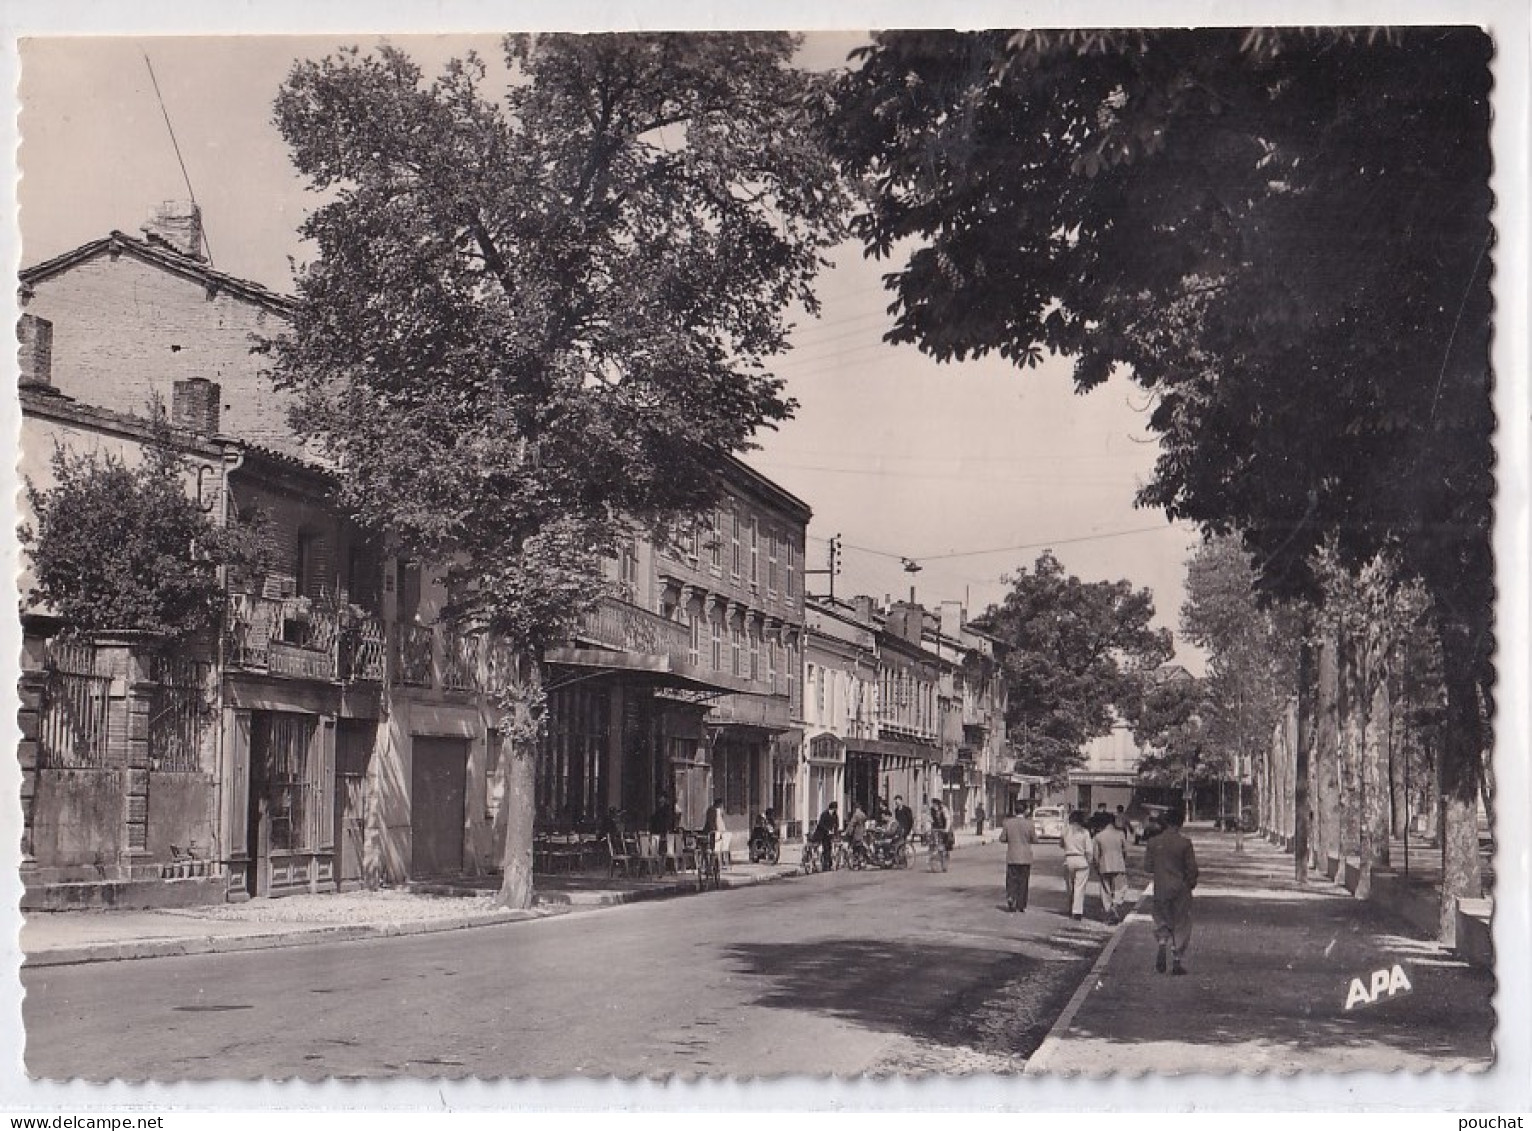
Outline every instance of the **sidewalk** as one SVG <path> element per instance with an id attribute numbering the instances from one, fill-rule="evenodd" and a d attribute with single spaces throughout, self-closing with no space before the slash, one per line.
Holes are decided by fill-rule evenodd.
<path id="1" fill-rule="evenodd" d="M 533 909 L 512 911 L 493 905 L 498 879 L 491 877 L 409 885 L 408 889 L 294 895 L 246 902 L 138 911 L 34 912 L 25 915 L 19 937 L 26 967 L 274 948 L 465 929 L 537 919 L 567 912 L 698 893 L 693 874 L 655 879 L 608 878 L 600 875 L 537 876 L 537 901 Z M 722 874 L 723 888 L 743 887 L 798 875 L 799 867 L 785 862 L 775 866 L 736 863 Z"/>
<path id="2" fill-rule="evenodd" d="M 499 879 L 492 876 L 412 883 L 402 889 L 295 895 L 238 903 L 137 911 L 94 910 L 25 913 L 19 939 L 27 968 L 35 967 L 284 947 L 465 929 L 538 919 L 563 913 L 697 894 L 694 873 L 652 878 L 609 877 L 596 872 L 573 875 L 538 875 L 535 907 L 515 912 L 493 905 Z M 739 888 L 798 876 L 802 843 L 783 844 L 782 861 L 776 865 L 735 862 L 722 873 L 722 888 Z M 957 849 L 994 841 L 989 829 L 981 839 L 970 832 L 957 834 Z"/>
<path id="3" fill-rule="evenodd" d="M 1492 1062 L 1494 974 L 1458 959 L 1404 920 L 1321 879 L 1302 887 L 1293 880 L 1291 857 L 1255 837 L 1246 837 L 1244 853 L 1235 854 L 1232 836 L 1203 830 L 1191 830 L 1203 876 L 1195 894 L 1193 939 L 1186 960 L 1188 977 L 1155 974 L 1156 947 L 1147 898 L 1116 934 L 1025 1070 L 1029 1074 L 1115 1074 L 1216 1072 L 1486 1069 Z M 1413 987 L 1410 993 L 1345 1010 L 1351 980 L 1400 964 Z"/>

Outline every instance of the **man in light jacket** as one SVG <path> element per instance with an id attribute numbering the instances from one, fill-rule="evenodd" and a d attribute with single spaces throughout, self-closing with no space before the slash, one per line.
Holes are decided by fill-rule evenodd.
<path id="1" fill-rule="evenodd" d="M 1093 842 L 1095 863 L 1100 880 L 1100 896 L 1108 922 L 1115 925 L 1124 917 L 1128 894 L 1126 853 L 1127 843 L 1126 835 L 1121 827 L 1114 823 L 1105 826 L 1094 835 Z"/>
<path id="2" fill-rule="evenodd" d="M 1006 903 L 1008 912 L 1024 912 L 1027 907 L 1030 877 L 1034 856 L 1035 829 L 1029 817 L 1013 804 L 1011 814 L 1002 824 L 1000 840 L 1007 845 L 1006 856 Z"/>

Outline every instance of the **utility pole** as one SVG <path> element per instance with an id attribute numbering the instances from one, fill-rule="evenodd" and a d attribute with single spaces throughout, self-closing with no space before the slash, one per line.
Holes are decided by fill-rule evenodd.
<path id="1" fill-rule="evenodd" d="M 804 569 L 805 577 L 812 576 L 828 576 L 828 597 L 832 604 L 835 599 L 835 577 L 839 575 L 841 568 L 841 536 L 838 532 L 828 540 L 827 549 L 827 568 L 810 570 Z"/>

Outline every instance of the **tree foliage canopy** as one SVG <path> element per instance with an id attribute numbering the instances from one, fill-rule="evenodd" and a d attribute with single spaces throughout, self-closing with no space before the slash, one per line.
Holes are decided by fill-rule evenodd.
<path id="1" fill-rule="evenodd" d="M 145 446 L 142 461 L 133 466 L 112 452 L 92 451 L 78 455 L 59 445 L 52 456 L 53 485 L 43 490 L 29 480 L 25 488 L 36 526 L 23 526 L 19 534 L 34 575 L 31 601 L 44 603 L 74 632 L 135 631 L 178 640 L 210 631 L 220 622 L 224 602 L 219 566 L 259 567 L 260 520 L 219 527 L 188 492 L 182 457 L 164 440 Z"/>
<path id="2" fill-rule="evenodd" d="M 1006 724 L 1028 770 L 1059 778 L 1083 759 L 1083 745 L 1092 738 L 1105 735 L 1138 699 L 1143 676 L 1169 659 L 1173 651 L 1169 632 L 1150 627 L 1155 611 L 1151 593 L 1124 580 L 1087 582 L 1067 573 L 1052 552 L 1043 552 L 1030 570 L 1023 568 L 1008 580 L 1011 587 L 1001 604 L 989 607 L 974 623 L 1008 645 L 1003 674 L 1010 692 Z"/>
<path id="3" fill-rule="evenodd" d="M 502 44 L 507 81 L 497 100 L 486 95 L 491 68 L 476 56 L 454 61 L 431 83 L 401 51 L 349 52 L 295 66 L 277 98 L 274 115 L 299 171 L 327 197 L 302 226 L 319 256 L 297 274 L 298 310 L 289 335 L 270 344 L 278 381 L 302 393 L 296 425 L 324 442 L 344 466 L 344 500 L 364 524 L 384 532 L 403 553 L 456 566 L 455 611 L 483 616 L 515 642 L 543 642 L 591 597 L 600 562 L 633 522 L 653 526 L 710 498 L 718 453 L 745 449 L 756 430 L 787 418 L 794 407 L 765 363 L 786 346 L 784 313 L 793 303 L 817 311 L 811 284 L 826 248 L 842 236 L 841 183 L 813 125 L 819 82 L 791 67 L 792 37 L 754 34 L 508 36 Z"/>
<path id="4" fill-rule="evenodd" d="M 939 360 L 993 352 L 1029 366 L 1050 350 L 1074 358 L 1076 384 L 1090 389 L 1121 365 L 1157 396 L 1150 426 L 1161 435 L 1161 457 L 1139 500 L 1218 532 L 1239 532 L 1256 555 L 1263 586 L 1315 595 L 1314 551 L 1329 538 L 1353 565 L 1390 552 L 1429 584 L 1444 614 L 1470 626 L 1480 665 L 1487 664 L 1491 586 L 1492 423 L 1487 350 L 1490 301 L 1489 38 L 1476 28 L 1406 28 L 1376 34 L 1165 30 L 1130 33 L 891 33 L 881 36 L 839 88 L 837 145 L 851 171 L 869 180 L 869 205 L 853 224 L 872 255 L 908 257 L 885 278 L 894 295 L 892 341 L 912 342 Z"/>

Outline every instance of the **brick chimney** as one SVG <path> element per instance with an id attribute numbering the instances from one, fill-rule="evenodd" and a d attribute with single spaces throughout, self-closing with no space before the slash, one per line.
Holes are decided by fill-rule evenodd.
<path id="1" fill-rule="evenodd" d="M 171 412 L 171 422 L 174 426 L 189 430 L 198 435 L 213 436 L 219 432 L 220 416 L 221 386 L 203 377 L 174 381 Z"/>
<path id="2" fill-rule="evenodd" d="M 174 200 L 162 203 L 141 229 L 148 241 L 190 258 L 204 261 L 200 207 L 189 201 Z"/>
<path id="3" fill-rule="evenodd" d="M 53 334 L 52 321 L 30 314 L 23 313 L 18 322 L 19 356 L 19 369 L 18 388 L 46 388 L 51 386 L 51 369 Z"/>
<path id="4" fill-rule="evenodd" d="M 870 626 L 873 622 L 873 618 L 875 606 L 875 600 L 871 596 L 859 595 L 852 598 L 855 619 L 862 624 Z"/>

